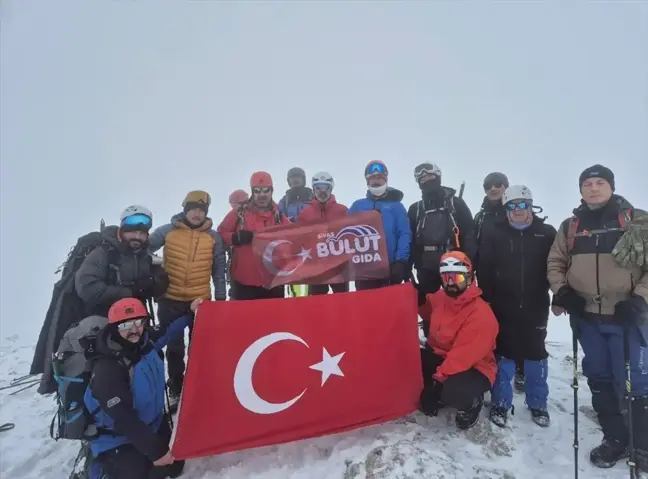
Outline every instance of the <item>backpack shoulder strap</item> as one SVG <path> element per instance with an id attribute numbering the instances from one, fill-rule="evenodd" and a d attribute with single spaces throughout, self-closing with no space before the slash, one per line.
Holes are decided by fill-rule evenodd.
<path id="1" fill-rule="evenodd" d="M 579 218 L 574 215 L 570 217 L 566 224 L 566 232 L 565 230 L 567 241 L 567 247 L 568 253 L 570 256 L 574 245 L 575 238 L 577 234 L 579 225 Z"/>
<path id="2" fill-rule="evenodd" d="M 249 200 L 237 206 L 237 212 L 236 217 L 237 215 L 235 226 L 235 232 L 239 227 L 240 226 L 244 226 L 244 217 L 247 210 L 249 204 Z"/>
<path id="3" fill-rule="evenodd" d="M 460 241 L 460 232 L 456 218 L 456 212 L 454 204 L 454 194 L 446 201 L 447 205 L 448 213 L 453 225 L 452 229 L 453 233 L 454 246 L 457 248 L 461 248 Z"/>

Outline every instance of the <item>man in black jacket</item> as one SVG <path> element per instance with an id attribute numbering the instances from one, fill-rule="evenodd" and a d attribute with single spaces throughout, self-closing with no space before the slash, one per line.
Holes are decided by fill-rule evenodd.
<path id="1" fill-rule="evenodd" d="M 547 382 L 548 354 L 545 348 L 546 331 L 550 305 L 547 272 L 547 259 L 556 234 L 555 227 L 546 224 L 532 212 L 533 198 L 530 190 L 524 185 L 512 185 L 504 194 L 502 201 L 507 210 L 506 218 L 496 223 L 491 233 L 485 238 L 481 248 L 482 268 L 479 280 L 484 299 L 488 301 L 500 324 L 496 353 L 498 364 L 498 371 L 492 393 L 491 421 L 502 428 L 506 424 L 508 411 L 512 405 L 513 394 L 511 385 L 515 372 L 515 362 L 524 361 L 526 378 L 525 385 L 526 401 L 535 423 L 543 427 L 549 426 L 549 415 L 547 409 L 548 387 Z"/>
<path id="2" fill-rule="evenodd" d="M 127 207 L 122 213 L 119 227 L 108 227 L 103 230 L 104 244 L 97 247 L 86 257 L 75 276 L 75 289 L 85 306 L 87 315 L 95 315 L 105 316 L 113 303 L 121 298 L 134 297 L 143 300 L 159 297 L 165 293 L 169 283 L 168 276 L 161 265 L 154 265 L 151 256 L 147 251 L 149 231 L 152 225 L 152 214 L 147 208 L 135 205 Z"/>
<path id="3" fill-rule="evenodd" d="M 416 270 L 419 287 L 419 293 L 423 298 L 425 294 L 434 293 L 442 287 L 439 269 L 441 256 L 447 251 L 457 249 L 462 250 L 472 261 L 478 251 L 474 233 L 474 225 L 472 213 L 464 201 L 455 196 L 455 190 L 441 185 L 441 170 L 436 164 L 424 163 L 417 166 L 414 171 L 414 177 L 422 192 L 422 199 L 409 207 L 408 214 L 412 234 L 411 261 Z M 426 337 L 429 326 L 425 321 L 423 326 Z"/>

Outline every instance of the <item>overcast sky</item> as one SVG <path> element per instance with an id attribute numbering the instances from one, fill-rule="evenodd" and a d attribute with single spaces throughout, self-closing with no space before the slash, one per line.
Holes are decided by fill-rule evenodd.
<path id="1" fill-rule="evenodd" d="M 430 160 L 441 166 L 445 185 L 458 187 L 463 179 L 467 182 L 465 197 L 474 214 L 481 204 L 483 176 L 496 169 L 507 173 L 512 183 L 526 183 L 556 226 L 579 202 L 578 175 L 583 168 L 600 161 L 617 173 L 617 191 L 637 206 L 648 207 L 648 1 L 465 2 L 167 1 L 64 1 L 4 0 L 0 6 L 1 169 L 0 283 L 1 337 L 24 331 L 19 340 L 34 343 L 50 299 L 55 270 L 79 236 L 98 227 L 101 217 L 114 224 L 127 204 L 142 204 L 153 210 L 155 225 L 168 221 L 189 189 L 206 189 L 215 200 L 210 214 L 218 224 L 227 210 L 227 197 L 234 188 L 247 188 L 250 174 L 257 169 L 269 170 L 275 179 L 277 201 L 286 187 L 285 174 L 289 167 L 302 166 L 309 176 L 322 169 L 334 174 L 338 199 L 346 204 L 365 194 L 363 168 L 370 159 L 382 159 L 390 169 L 390 184 L 404 191 L 406 207 L 420 197 L 411 172 L 417 163 Z"/>

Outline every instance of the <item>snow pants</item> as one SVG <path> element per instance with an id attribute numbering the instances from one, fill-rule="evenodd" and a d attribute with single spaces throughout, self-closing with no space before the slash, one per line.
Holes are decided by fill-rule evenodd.
<path id="1" fill-rule="evenodd" d="M 262 299 L 285 298 L 285 289 L 284 285 L 269 289 L 259 286 L 246 285 L 234 280 L 231 283 L 230 291 L 231 299 L 234 300 L 253 300 Z"/>
<path id="2" fill-rule="evenodd" d="M 154 466 L 150 459 L 131 444 L 125 445 L 106 451 L 95 458 L 90 475 L 90 479 L 162 479 L 168 477 L 179 477 L 184 467 L 184 461 L 176 461 L 170 466 Z M 165 419 L 156 434 L 165 441 L 169 443 L 172 435 L 169 423 Z"/>
<path id="3" fill-rule="evenodd" d="M 169 378 L 169 387 L 173 393 L 180 394 L 184 380 L 185 364 L 184 360 L 185 354 L 185 342 L 184 333 L 169 342 L 166 348 L 166 355 Z M 192 314 L 190 308 L 191 302 L 180 301 L 165 299 L 158 300 L 158 318 L 162 326 L 166 326 L 178 318 L 187 314 Z M 192 326 L 189 329 L 189 338 L 191 338 L 192 330 Z"/>
<path id="4" fill-rule="evenodd" d="M 330 288 L 333 293 L 349 292 L 349 283 L 334 283 L 336 284 L 325 285 L 327 284 L 321 285 L 309 285 L 310 295 L 319 295 L 328 294 Z"/>
<path id="5" fill-rule="evenodd" d="M 424 389 L 421 395 L 421 407 L 429 410 L 438 406 L 439 401 L 445 406 L 465 410 L 473 406 L 476 398 L 483 398 L 483 394 L 491 388 L 489 379 L 474 368 L 448 377 L 439 388 L 433 376 L 438 368 L 443 362 L 444 358 L 434 353 L 427 345 L 421 352 L 422 370 L 424 385 Z"/>
<path id="6" fill-rule="evenodd" d="M 623 406 L 625 394 L 624 330 L 626 327 L 628 336 L 631 384 L 631 396 L 635 398 L 633 402 L 633 416 L 636 446 L 641 449 L 648 450 L 648 421 L 648 340 L 648 325 L 641 325 L 632 324 L 625 326 L 614 321 L 613 317 L 587 313 L 582 316 L 570 316 L 571 326 L 584 352 L 582 364 L 583 375 L 587 378 L 592 395 L 592 405 L 597 414 L 604 436 L 624 443 L 628 441 L 628 432 L 624 421 Z"/>
<path id="7" fill-rule="evenodd" d="M 547 379 L 548 379 L 548 360 L 537 361 L 525 360 L 524 363 L 526 403 L 529 408 L 536 409 L 546 409 L 549 390 Z M 516 361 L 499 356 L 498 358 L 498 372 L 491 392 L 493 406 L 501 407 L 508 410 L 512 407 L 513 395 L 512 382 L 516 373 Z"/>

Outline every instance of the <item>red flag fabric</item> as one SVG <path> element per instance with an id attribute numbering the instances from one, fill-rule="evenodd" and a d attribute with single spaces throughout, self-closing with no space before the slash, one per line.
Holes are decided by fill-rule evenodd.
<path id="1" fill-rule="evenodd" d="M 414 288 L 408 283 L 374 290 L 288 299 L 203 303 L 197 311 L 172 453 L 176 458 L 188 459 L 330 434 L 391 420 L 416 410 L 422 385 L 417 318 L 417 300 Z"/>
<path id="2" fill-rule="evenodd" d="M 348 215 L 336 220 L 275 226 L 261 231 L 255 234 L 252 245 L 263 280 L 263 287 L 270 288 L 287 284 L 329 284 L 360 280 L 381 279 L 389 276 L 389 265 L 381 214 L 375 210 Z"/>

